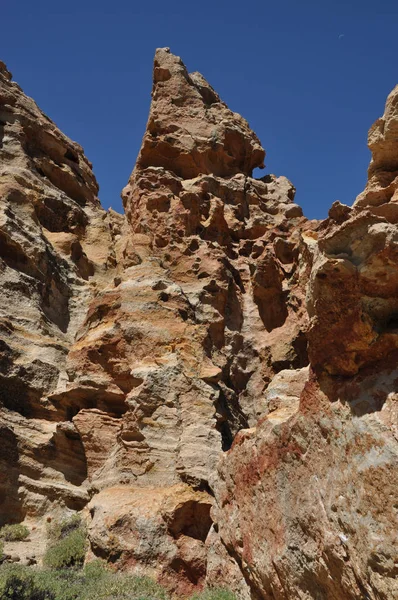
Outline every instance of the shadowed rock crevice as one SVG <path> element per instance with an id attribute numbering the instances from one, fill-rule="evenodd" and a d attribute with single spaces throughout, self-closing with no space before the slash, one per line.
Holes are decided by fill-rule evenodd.
<path id="1" fill-rule="evenodd" d="M 79 434 L 75 427 L 70 423 L 59 423 L 55 433 L 45 448 L 41 448 L 37 450 L 37 459 L 44 461 L 49 467 L 61 472 L 67 481 L 76 486 L 81 485 L 87 477 L 87 462 L 83 445 Z"/>
<path id="2" fill-rule="evenodd" d="M 222 450 L 227 451 L 231 448 L 234 438 L 237 432 L 248 427 L 248 421 L 247 417 L 243 412 L 239 402 L 239 392 L 234 391 L 232 387 L 223 386 L 219 388 L 219 396 L 216 404 L 217 416 L 217 421 L 216 426 L 221 435 L 222 446 Z"/>
<path id="3" fill-rule="evenodd" d="M 1 120 L 0 121 L 0 151 L 3 147 L 3 138 L 5 134 L 5 122 Z"/>

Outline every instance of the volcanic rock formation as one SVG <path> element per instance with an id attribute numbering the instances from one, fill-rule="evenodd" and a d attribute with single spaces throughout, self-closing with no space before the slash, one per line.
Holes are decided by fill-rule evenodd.
<path id="1" fill-rule="evenodd" d="M 398 172 L 396 89 L 388 98 L 385 114 L 370 132 L 371 162 L 368 187 L 351 208 L 335 202 L 325 222 L 308 221 L 294 202 L 295 189 L 286 178 L 268 175 L 256 180 L 251 171 L 263 165 L 265 153 L 245 119 L 230 111 L 200 73 L 189 74 L 181 60 L 166 49 L 156 51 L 151 109 L 138 161 L 122 194 L 126 216 L 100 208 L 95 177 L 81 147 L 67 139 L 23 92 L 0 62 L 0 378 L 0 424 L 3 442 L 0 454 L 0 523 L 25 521 L 41 528 L 46 518 L 80 510 L 87 522 L 90 542 L 89 559 L 96 555 L 123 568 L 151 574 L 181 595 L 207 584 L 232 587 L 242 598 L 303 599 L 391 598 L 398 592 L 396 543 L 397 443 L 396 359 L 398 355 L 395 178 Z"/>

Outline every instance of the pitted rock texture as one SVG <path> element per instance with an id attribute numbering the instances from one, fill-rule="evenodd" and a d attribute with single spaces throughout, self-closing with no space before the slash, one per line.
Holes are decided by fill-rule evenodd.
<path id="1" fill-rule="evenodd" d="M 213 514 L 215 525 L 208 538 L 208 581 L 213 585 L 227 584 L 243 598 L 288 599 L 392 599 L 398 595 L 397 513 L 398 468 L 397 336 L 396 317 L 397 249 L 394 198 L 380 189 L 384 177 L 393 164 L 398 146 L 393 134 L 396 89 L 388 98 L 385 116 L 369 132 L 373 155 L 367 187 L 351 208 L 336 202 L 330 209 L 328 219 L 301 233 L 299 272 L 306 273 L 306 304 L 309 318 L 307 330 L 309 369 L 282 371 L 273 378 L 266 391 L 269 408 L 275 409 L 261 417 L 256 426 L 238 433 L 230 450 L 219 463 Z M 376 141 L 375 130 L 381 135 Z"/>
<path id="2" fill-rule="evenodd" d="M 263 166 L 265 151 L 245 120 L 229 109 L 199 73 L 189 74 L 182 61 L 166 48 L 156 51 L 152 100 L 147 127 L 137 162 L 122 195 L 126 217 L 99 207 L 97 184 L 81 148 L 64 136 L 21 90 L 0 62 L 0 245 L 1 269 L 0 424 L 4 441 L 0 455 L 0 519 L 3 523 L 24 520 L 42 529 L 45 519 L 78 510 L 87 522 L 90 544 L 88 559 L 98 556 L 124 569 L 151 574 L 181 596 L 205 585 L 231 586 L 242 598 L 291 599 L 393 598 L 397 563 L 393 523 L 396 499 L 397 415 L 395 394 L 396 320 L 396 235 L 393 209 L 377 210 L 394 204 L 392 196 L 378 203 L 358 200 L 352 209 L 335 202 L 324 222 L 308 221 L 294 202 L 295 188 L 285 177 L 252 178 L 252 169 Z M 394 155 L 394 92 L 388 102 L 372 161 L 387 172 Z"/>
<path id="3" fill-rule="evenodd" d="M 180 58 L 171 54 L 168 48 L 157 50 L 154 63 L 154 84 L 151 109 L 146 131 L 136 168 L 161 167 L 185 179 L 191 179 L 201 174 L 210 174 L 226 178 L 238 173 L 250 175 L 255 167 L 263 167 L 265 153 L 257 137 L 250 129 L 247 123 L 240 115 L 231 112 L 200 73 L 189 74 Z"/>

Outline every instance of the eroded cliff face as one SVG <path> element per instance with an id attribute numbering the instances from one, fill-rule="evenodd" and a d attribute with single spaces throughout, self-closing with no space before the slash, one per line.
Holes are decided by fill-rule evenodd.
<path id="1" fill-rule="evenodd" d="M 116 264 L 116 238 L 123 219 L 102 209 L 96 196 L 98 187 L 90 165 L 80 146 L 70 141 L 11 80 L 11 75 L 1 62 L 0 72 L 0 338 L 1 464 L 0 488 L 1 494 L 0 522 L 15 521 L 31 514 L 44 514 L 55 501 L 75 509 L 82 508 L 89 499 L 86 485 L 87 467 L 79 436 L 71 422 L 64 423 L 62 411 L 49 397 L 67 379 L 66 360 L 77 331 L 87 311 L 87 305 L 108 279 Z"/>
<path id="2" fill-rule="evenodd" d="M 281 397 L 288 392 L 290 411 L 278 409 L 259 419 L 255 427 L 238 433 L 231 449 L 219 462 L 213 516 L 217 527 L 209 539 L 209 561 L 208 580 L 214 584 L 226 581 L 243 597 L 279 599 L 390 599 L 398 596 L 397 493 L 398 489 L 397 316 L 397 259 L 396 197 L 385 188 L 394 189 L 394 155 L 397 151 L 397 139 L 393 132 L 398 125 L 395 89 L 387 100 L 385 114 L 369 132 L 369 145 L 373 153 L 368 184 L 351 209 L 336 202 L 330 210 L 328 219 L 318 224 L 311 233 L 302 231 L 299 269 L 309 272 L 306 288 L 307 328 L 309 371 L 290 370 L 287 386 L 281 389 L 279 373 L 269 384 L 265 395 Z"/>
<path id="3" fill-rule="evenodd" d="M 166 49 L 156 51 L 151 110 L 139 157 L 123 194 L 125 217 L 99 207 L 96 181 L 81 148 L 63 135 L 12 80 L 0 62 L 0 222 L 1 294 L 0 425 L 4 441 L 0 456 L 0 518 L 3 523 L 26 519 L 40 529 L 46 517 L 81 510 L 89 527 L 90 553 L 127 568 L 150 573 L 181 595 L 205 584 L 229 586 L 246 598 L 390 598 L 395 592 L 396 562 L 396 441 L 395 358 L 398 349 L 395 230 L 392 164 L 394 150 L 394 91 L 370 143 L 374 154 L 368 187 L 351 208 L 336 203 L 325 222 L 308 221 L 294 202 L 294 187 L 286 178 L 269 175 L 255 180 L 252 169 L 263 166 L 265 151 L 245 120 L 227 107 L 199 73 L 189 74 L 181 60 Z"/>

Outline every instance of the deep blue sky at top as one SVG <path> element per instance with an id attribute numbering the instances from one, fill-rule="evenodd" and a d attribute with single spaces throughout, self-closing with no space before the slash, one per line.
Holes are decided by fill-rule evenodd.
<path id="1" fill-rule="evenodd" d="M 153 55 L 156 47 L 170 46 L 172 52 L 181 56 L 190 71 L 201 71 L 231 109 L 242 114 L 257 133 L 267 151 L 266 171 L 287 176 L 297 188 L 297 199 L 308 217 L 324 217 L 335 198 L 350 205 L 364 186 L 370 154 L 366 146 L 367 131 L 373 121 L 382 114 L 386 96 L 398 81 L 398 6 L 396 0 L 379 1 L 281 0 L 239 1 L 203 0 L 195 2 L 176 0 L 106 0 L 0 0 L 1 18 L 0 55 L 23 88 L 68 136 L 80 143 L 93 164 L 100 187 L 100 196 L 103 206 L 121 210 L 120 191 L 127 181 L 139 149 L 149 110 Z"/>

